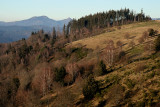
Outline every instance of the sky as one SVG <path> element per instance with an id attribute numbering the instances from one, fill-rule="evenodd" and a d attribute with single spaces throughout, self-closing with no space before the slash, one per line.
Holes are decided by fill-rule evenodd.
<path id="1" fill-rule="evenodd" d="M 160 16 L 160 0 L 0 0 L 0 21 L 6 21 L 6 22 L 22 20 L 30 18 L 34 16 L 47 16 L 50 18 L 57 20 L 65 19 L 68 18 L 68 17 L 77 19 L 83 16 L 96 13 L 99 12 L 108 11 L 112 9 L 117 10 L 121 9 L 122 8 L 128 8 L 137 12 L 140 12 L 142 8 L 143 10 L 146 15 L 150 15 L 153 18 L 159 18 Z"/>

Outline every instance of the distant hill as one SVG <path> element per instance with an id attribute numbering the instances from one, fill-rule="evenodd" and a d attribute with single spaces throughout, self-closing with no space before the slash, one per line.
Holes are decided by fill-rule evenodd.
<path id="1" fill-rule="evenodd" d="M 152 20 L 160 20 L 160 18 L 152 18 Z"/>
<path id="2" fill-rule="evenodd" d="M 6 43 L 15 41 L 19 40 L 23 38 L 28 38 L 30 35 L 32 31 L 39 31 L 37 30 L 43 29 L 47 32 L 51 32 L 53 27 L 56 27 L 57 30 L 59 28 L 61 31 L 62 29 L 64 24 L 66 25 L 73 19 L 69 18 L 62 20 L 58 20 L 58 21 L 51 19 L 46 16 L 41 16 L 39 17 L 32 17 L 32 18 L 20 21 L 10 22 L 6 22 L 0 21 L 0 43 Z"/>

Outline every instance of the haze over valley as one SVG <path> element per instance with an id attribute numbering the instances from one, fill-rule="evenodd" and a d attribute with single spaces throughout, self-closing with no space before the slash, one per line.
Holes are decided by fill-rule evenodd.
<path id="1" fill-rule="evenodd" d="M 73 19 L 69 18 L 62 20 L 57 21 L 49 18 L 46 16 L 40 16 L 38 17 L 32 17 L 32 18 L 20 21 L 12 22 L 2 22 L 1 20 L 0 25 L 0 43 L 6 43 L 15 41 L 20 40 L 23 38 L 27 38 L 26 39 L 30 36 L 32 32 L 37 32 L 42 29 L 46 31 L 47 32 L 52 32 L 54 26 L 55 27 L 57 31 L 59 28 L 60 32 L 61 32 L 63 28 L 64 24 L 66 25 Z"/>

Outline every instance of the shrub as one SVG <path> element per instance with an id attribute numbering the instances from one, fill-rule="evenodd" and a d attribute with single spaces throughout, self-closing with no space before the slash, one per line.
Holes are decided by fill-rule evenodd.
<path id="1" fill-rule="evenodd" d="M 148 29 L 149 35 L 150 36 L 154 36 L 158 34 L 158 31 L 153 29 Z"/>
<path id="2" fill-rule="evenodd" d="M 130 89 L 134 88 L 135 84 L 132 80 L 128 79 L 127 79 L 125 83 L 129 89 Z"/>
<path id="3" fill-rule="evenodd" d="M 83 87 L 83 91 L 82 89 L 84 97 L 89 100 L 90 98 L 91 100 L 99 89 L 98 82 L 94 80 L 96 79 L 93 78 L 93 76 L 89 76 L 86 83 Z"/>
<path id="4" fill-rule="evenodd" d="M 150 79 L 154 77 L 155 76 L 155 72 L 153 70 L 151 73 L 147 75 L 147 78 Z"/>
<path id="5" fill-rule="evenodd" d="M 103 61 L 100 61 L 99 66 L 99 75 L 102 75 L 106 73 L 106 71 L 107 73 L 106 66 Z"/>
<path id="6" fill-rule="evenodd" d="M 18 78 L 13 78 L 13 82 L 18 90 L 19 87 L 20 85 L 20 82 Z"/>
<path id="7" fill-rule="evenodd" d="M 155 42 L 155 50 L 156 52 L 160 51 L 160 37 L 159 35 Z"/>
<path id="8" fill-rule="evenodd" d="M 59 68 L 61 69 L 56 68 L 55 71 L 55 80 L 58 82 L 63 82 L 63 80 L 66 74 L 66 71 L 64 67 Z"/>
<path id="9" fill-rule="evenodd" d="M 126 54 L 125 51 L 121 51 L 119 54 L 118 58 L 119 60 L 123 58 Z"/>
<path id="10" fill-rule="evenodd" d="M 153 36 L 154 34 L 154 30 L 152 29 L 148 29 L 149 35 L 149 36 Z"/>

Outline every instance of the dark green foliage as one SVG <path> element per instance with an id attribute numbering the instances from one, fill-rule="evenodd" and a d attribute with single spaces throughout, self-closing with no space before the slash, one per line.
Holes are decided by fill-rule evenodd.
<path id="1" fill-rule="evenodd" d="M 53 39 L 56 39 L 56 31 L 55 27 L 53 27 L 52 36 Z"/>
<path id="2" fill-rule="evenodd" d="M 119 60 L 123 58 L 126 54 L 124 51 L 121 51 L 119 54 L 118 58 Z"/>
<path id="3" fill-rule="evenodd" d="M 160 37 L 159 35 L 155 42 L 155 50 L 156 52 L 160 51 Z"/>
<path id="4" fill-rule="evenodd" d="M 89 15 L 81 18 L 77 20 L 74 19 L 71 24 L 71 29 L 74 30 L 84 28 L 84 27 L 90 30 L 94 29 L 92 28 L 94 27 L 101 28 L 105 27 L 109 26 L 108 27 L 116 25 L 120 25 L 127 24 L 129 20 L 131 22 L 138 21 L 142 21 L 151 20 L 151 18 L 147 16 L 145 16 L 143 12 L 142 12 L 138 14 L 133 14 L 133 11 L 129 11 L 131 10 L 124 8 L 126 9 L 117 10 L 119 11 L 111 10 L 107 12 L 103 12 L 92 15 Z M 135 19 L 136 17 L 136 21 Z"/>
<path id="5" fill-rule="evenodd" d="M 50 43 L 53 48 L 54 43 L 55 45 L 56 39 L 52 38 Z"/>
<path id="6" fill-rule="evenodd" d="M 106 103 L 106 100 L 103 100 L 99 102 L 98 107 L 104 107 Z"/>
<path id="7" fill-rule="evenodd" d="M 73 48 L 72 51 L 72 53 L 76 53 L 77 60 L 78 59 L 83 59 L 86 55 L 87 57 L 87 52 L 88 54 L 87 49 L 81 48 Z"/>
<path id="8" fill-rule="evenodd" d="M 145 107 L 145 103 L 146 102 L 142 101 L 137 103 L 137 107 Z"/>
<path id="9" fill-rule="evenodd" d="M 149 36 L 153 36 L 154 35 L 154 31 L 155 30 L 151 29 L 149 31 Z"/>
<path id="10" fill-rule="evenodd" d="M 53 29 L 52 33 L 51 37 L 52 35 L 51 42 L 50 43 L 53 48 L 54 43 L 55 45 L 56 39 L 56 30 L 54 26 Z"/>
<path id="11" fill-rule="evenodd" d="M 156 36 L 158 33 L 158 31 L 153 29 L 149 29 L 148 32 L 149 32 L 149 36 Z"/>
<path id="12" fill-rule="evenodd" d="M 20 47 L 18 51 L 19 57 L 22 58 L 20 59 L 25 58 L 26 54 L 27 56 L 33 48 L 32 46 L 27 46 L 26 42 L 25 44 Z"/>
<path id="13" fill-rule="evenodd" d="M 70 22 L 67 26 L 66 32 L 66 36 L 68 39 L 70 27 Z"/>
<path id="14" fill-rule="evenodd" d="M 19 87 L 20 85 L 20 82 L 18 78 L 13 78 L 13 82 L 18 90 Z"/>
<path id="15" fill-rule="evenodd" d="M 49 40 L 50 38 L 48 34 L 44 34 L 42 38 L 42 42 L 45 42 Z"/>
<path id="16" fill-rule="evenodd" d="M 63 82 L 63 80 L 66 74 L 66 71 L 64 67 L 59 68 L 61 69 L 56 68 L 55 71 L 55 80 L 58 82 Z"/>
<path id="17" fill-rule="evenodd" d="M 9 100 L 11 97 L 15 97 L 15 95 L 17 92 L 20 85 L 20 82 L 18 78 L 13 78 L 12 81 L 10 81 L 7 88 L 8 88 L 7 91 L 7 96 Z"/>
<path id="18" fill-rule="evenodd" d="M 133 81 L 129 79 L 127 79 L 125 83 L 129 89 L 130 89 L 134 88 L 135 84 L 134 81 Z"/>
<path id="19" fill-rule="evenodd" d="M 63 36 L 66 36 L 66 27 L 64 23 L 63 30 Z"/>
<path id="20" fill-rule="evenodd" d="M 147 75 L 147 78 L 150 79 L 154 77 L 155 75 L 155 71 L 152 71 L 151 73 Z"/>
<path id="21" fill-rule="evenodd" d="M 103 61 L 100 61 L 99 65 L 100 69 L 99 70 L 99 74 L 102 75 L 106 73 L 106 71 L 107 73 L 106 66 Z"/>
<path id="22" fill-rule="evenodd" d="M 89 100 L 93 98 L 96 93 L 99 89 L 98 82 L 96 81 L 95 80 L 93 76 L 89 76 L 86 83 L 83 88 L 83 94 L 85 98 Z"/>

